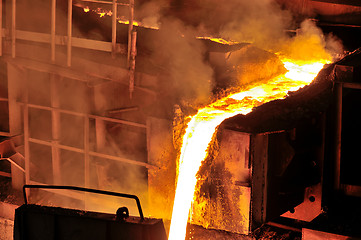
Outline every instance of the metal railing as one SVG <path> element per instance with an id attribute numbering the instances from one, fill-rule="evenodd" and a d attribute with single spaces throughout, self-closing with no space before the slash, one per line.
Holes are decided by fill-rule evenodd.
<path id="1" fill-rule="evenodd" d="M 97 0 L 81 0 L 87 2 L 112 5 L 112 35 L 111 42 L 101 41 L 89 39 L 73 37 L 73 0 L 68 0 L 67 19 L 67 29 L 66 36 L 56 35 L 56 0 L 51 0 L 50 19 L 51 26 L 50 33 L 43 33 L 27 31 L 17 29 L 17 4 L 16 0 L 7 0 L 4 2 L 9 3 L 9 25 L 3 29 L 3 1 L 0 1 L 0 55 L 10 61 L 23 61 L 17 55 L 16 42 L 19 40 L 49 44 L 51 50 L 50 57 L 51 67 L 56 67 L 57 46 L 62 45 L 66 47 L 66 66 L 70 67 L 72 64 L 72 48 L 75 47 L 86 49 L 109 52 L 114 59 L 117 54 L 127 54 L 129 79 L 129 88 L 132 93 L 134 88 L 135 50 L 135 44 L 136 36 L 133 29 L 134 7 L 134 0 L 129 0 L 129 3 L 119 3 L 118 0 L 105 1 Z M 92 119 L 126 125 L 145 129 L 148 127 L 144 124 L 129 121 L 62 109 L 58 105 L 44 106 L 28 103 L 28 91 L 26 88 L 23 94 L 25 101 L 16 103 L 22 105 L 22 112 L 24 137 L 25 181 L 27 184 L 31 183 L 30 176 L 30 147 L 29 143 L 35 143 L 44 145 L 52 148 L 52 157 L 57 159 L 57 149 L 63 149 L 84 154 L 85 164 L 85 187 L 89 186 L 90 156 L 98 157 L 116 161 L 123 162 L 148 168 L 156 167 L 147 163 L 93 151 L 89 149 L 89 140 L 90 136 L 89 121 Z M 47 141 L 33 138 L 29 136 L 29 109 L 33 108 L 51 111 L 52 117 L 52 127 L 53 139 L 57 132 L 56 122 L 61 113 L 82 117 L 84 120 L 84 141 L 83 148 L 68 146 L 59 143 L 58 140 L 51 140 Z M 124 6 L 129 8 L 128 43 L 128 47 L 117 43 L 117 16 L 118 6 Z M 9 41 L 10 45 L 8 56 L 4 56 L 3 45 L 5 36 Z M 56 168 L 58 168 L 53 166 L 54 175 L 58 175 Z M 9 100 L 1 97 L 0 101 L 7 101 Z M 56 160 L 53 159 L 55 165 L 59 165 Z M 138 87 L 136 88 L 147 91 L 149 90 Z M 48 71 L 53 77 L 55 73 Z M 24 69 L 28 69 L 26 64 Z"/>
<path id="2" fill-rule="evenodd" d="M 56 36 L 56 0 L 51 0 L 51 27 L 50 34 L 46 35 L 46 34 L 28 32 L 24 31 L 19 31 L 16 27 L 16 20 L 17 16 L 16 5 L 16 0 L 11 0 L 11 21 L 9 33 L 9 37 L 11 40 L 11 55 L 14 59 L 16 56 L 16 40 L 18 39 L 50 43 L 51 51 L 51 61 L 55 63 L 56 57 L 56 45 L 65 43 L 67 50 L 67 66 L 71 66 L 72 56 L 72 47 L 77 47 L 88 48 L 89 44 L 85 45 L 81 44 L 84 42 L 92 43 L 93 46 L 89 48 L 104 51 L 111 52 L 114 58 L 118 52 L 124 53 L 127 52 L 128 56 L 128 66 L 131 55 L 131 45 L 133 36 L 134 0 L 129 0 L 129 3 L 118 3 L 117 0 L 108 1 L 90 0 L 81 0 L 84 2 L 89 2 L 103 4 L 112 4 L 112 38 L 111 42 L 100 41 L 85 39 L 74 38 L 72 35 L 73 31 L 72 21 L 73 19 L 73 0 L 68 0 L 67 21 L 67 36 Z M 124 51 L 119 51 L 119 48 L 117 44 L 117 13 L 118 6 L 122 6 L 129 7 L 128 44 L 128 50 Z M 3 16 L 2 11 L 4 2 L 0 1 L 0 56 L 3 56 L 3 37 L 5 37 L 3 26 Z M 35 38 L 31 38 L 31 36 L 39 36 Z M 62 38 L 62 42 L 58 40 Z M 105 50 L 103 46 L 107 46 Z M 73 44 L 75 39 L 75 45 Z"/>

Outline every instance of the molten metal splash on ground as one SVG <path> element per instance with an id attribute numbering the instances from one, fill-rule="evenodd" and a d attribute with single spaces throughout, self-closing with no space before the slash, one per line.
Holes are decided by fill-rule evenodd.
<path id="1" fill-rule="evenodd" d="M 326 60 L 310 63 L 303 62 L 299 63 L 284 58 L 283 62 L 285 67 L 288 71 L 286 74 L 276 77 L 265 83 L 261 83 L 257 85 L 240 92 L 231 94 L 199 110 L 196 115 L 192 116 L 185 133 L 183 139 L 180 158 L 179 171 L 169 236 L 169 240 L 181 239 L 185 240 L 187 222 L 197 180 L 196 175 L 201 165 L 207 154 L 207 148 L 218 126 L 226 119 L 239 114 L 248 114 L 255 107 L 267 102 L 278 99 L 284 99 L 289 91 L 295 91 L 302 87 L 311 83 L 326 62 Z"/>

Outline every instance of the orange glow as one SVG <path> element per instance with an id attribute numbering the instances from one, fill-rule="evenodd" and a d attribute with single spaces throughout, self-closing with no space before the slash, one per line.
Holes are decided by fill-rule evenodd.
<path id="1" fill-rule="evenodd" d="M 196 175 L 203 161 L 207 155 L 207 148 L 218 126 L 226 119 L 239 114 L 247 114 L 251 112 L 253 108 L 267 102 L 278 99 L 284 99 L 289 91 L 295 91 L 311 82 L 327 61 L 323 60 L 311 63 L 305 62 L 297 62 L 287 59 L 283 59 L 284 65 L 288 72 L 272 79 L 266 83 L 260 83 L 240 92 L 231 94 L 199 110 L 196 115 L 192 116 L 188 125 L 183 139 L 179 164 L 179 171 L 169 235 L 169 240 L 184 240 L 186 235 L 186 229 L 189 213 L 194 196 L 194 192 L 197 181 Z"/>
<path id="2" fill-rule="evenodd" d="M 118 20 L 119 23 L 129 25 L 130 24 L 129 20 Z M 133 26 L 139 26 L 142 25 L 138 22 L 137 21 L 133 21 Z"/>
<path id="3" fill-rule="evenodd" d="M 197 39 L 203 39 L 210 40 L 214 42 L 226 45 L 232 45 L 239 44 L 239 42 L 228 40 L 223 39 L 223 38 L 207 37 L 197 37 Z"/>
<path id="4" fill-rule="evenodd" d="M 105 16 L 112 16 L 113 12 L 109 10 L 105 10 L 101 8 L 93 9 L 91 10 L 88 6 L 83 8 L 84 12 L 88 13 L 89 12 L 91 11 L 97 13 L 99 16 L 101 18 Z M 139 26 L 147 28 L 155 29 L 159 29 L 159 27 L 157 26 L 149 26 L 145 25 L 140 22 L 133 20 L 133 26 Z M 124 17 L 117 17 L 118 24 L 119 23 L 129 25 L 130 23 L 130 21 L 129 20 L 125 20 Z"/>

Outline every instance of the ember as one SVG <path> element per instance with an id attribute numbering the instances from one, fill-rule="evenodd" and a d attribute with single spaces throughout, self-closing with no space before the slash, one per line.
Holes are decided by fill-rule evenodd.
<path id="1" fill-rule="evenodd" d="M 283 59 L 284 66 L 288 70 L 286 74 L 276 77 L 265 83 L 261 83 L 239 92 L 231 94 L 199 110 L 196 115 L 192 116 L 183 139 L 183 143 L 181 151 L 179 171 L 177 186 L 169 235 L 169 239 L 185 239 L 188 214 L 193 200 L 194 192 L 197 180 L 196 175 L 203 160 L 207 155 L 207 149 L 213 135 L 216 131 L 218 126 L 226 119 L 239 114 L 248 114 L 255 107 L 272 100 L 286 98 L 288 91 L 295 91 L 311 82 L 322 68 L 324 64 L 328 62 L 327 60 L 321 60 L 318 62 L 309 63 L 305 62 L 301 63 L 293 62 L 288 59 Z"/>
<path id="2" fill-rule="evenodd" d="M 102 18 L 105 16 L 110 16 L 110 18 L 113 14 L 114 13 L 110 10 L 103 9 L 101 8 L 91 9 L 87 6 L 83 7 L 83 9 L 85 13 L 93 12 L 99 15 L 100 18 Z M 146 28 L 155 29 L 159 29 L 159 26 L 149 26 L 138 21 L 133 20 L 133 26 L 141 26 Z M 129 26 L 130 22 L 125 16 L 117 16 L 117 22 L 121 24 L 125 24 Z"/>

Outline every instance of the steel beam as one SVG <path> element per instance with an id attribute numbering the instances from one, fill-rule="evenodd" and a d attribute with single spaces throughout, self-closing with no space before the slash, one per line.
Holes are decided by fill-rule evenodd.
<path id="1" fill-rule="evenodd" d="M 72 0 L 68 0 L 68 10 L 67 35 L 67 66 L 71 66 L 72 48 L 72 6 L 73 2 Z"/>
<path id="2" fill-rule="evenodd" d="M 131 164 L 141 166 L 148 168 L 156 169 L 158 167 L 147 163 L 120 157 L 110 155 L 91 151 L 89 151 L 89 156 L 93 156 L 107 159 Z M 37 139 L 33 138 L 29 138 L 29 142 L 45 145 L 50 147 L 54 145 L 59 148 L 62 149 L 75 152 L 84 154 L 84 149 L 58 144 L 47 141 Z"/>

